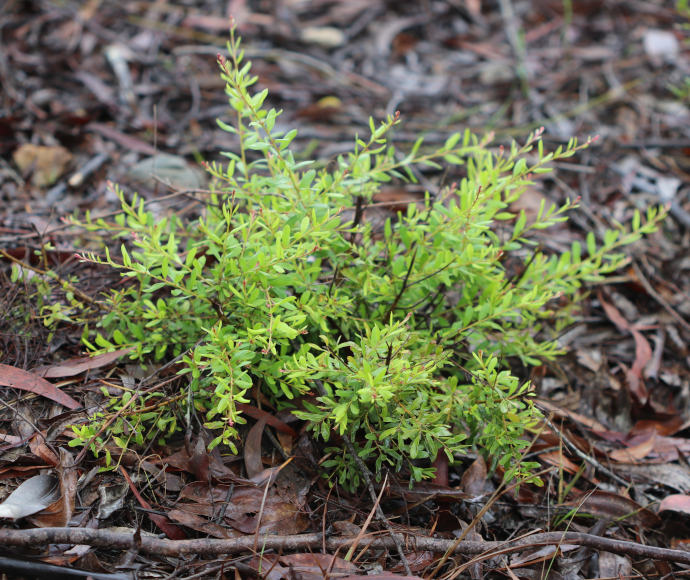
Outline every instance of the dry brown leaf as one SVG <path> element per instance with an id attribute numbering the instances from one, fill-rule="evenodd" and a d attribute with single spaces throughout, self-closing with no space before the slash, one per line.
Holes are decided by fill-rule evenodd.
<path id="1" fill-rule="evenodd" d="M 54 401 L 66 407 L 71 410 L 81 407 L 81 404 L 65 393 L 61 391 L 51 383 L 33 373 L 18 368 L 3 364 L 0 364 L 0 385 L 32 392 Z"/>
<path id="2" fill-rule="evenodd" d="M 577 473 L 579 469 L 577 465 L 569 459 L 563 455 L 562 451 L 558 450 L 539 454 L 539 458 L 546 463 L 553 465 L 569 473 L 573 474 Z"/>
<path id="3" fill-rule="evenodd" d="M 652 431 L 647 439 L 629 447 L 619 449 L 612 451 L 608 454 L 609 458 L 620 463 L 636 463 L 645 457 L 654 449 L 656 437 L 656 433 Z"/>
<path id="4" fill-rule="evenodd" d="M 167 512 L 167 517 L 171 520 L 190 529 L 206 534 L 216 538 L 227 539 L 242 537 L 246 535 L 228 527 L 223 526 L 210 520 L 209 518 L 195 514 L 189 510 L 183 509 L 174 509 Z"/>
<path id="5" fill-rule="evenodd" d="M 244 450 L 244 457 L 245 467 L 248 477 L 251 479 L 263 472 L 264 468 L 262 460 L 261 440 L 264 428 L 266 424 L 265 420 L 261 419 L 251 428 L 245 441 Z"/>
<path id="6" fill-rule="evenodd" d="M 485 491 L 485 487 L 487 482 L 487 466 L 485 461 L 480 454 L 463 473 L 461 480 L 460 488 L 465 491 L 468 495 L 475 497 L 482 495 Z"/>
<path id="7" fill-rule="evenodd" d="M 647 527 L 654 527 L 660 523 L 660 518 L 650 510 L 643 507 L 631 499 L 614 493 L 596 490 L 580 498 L 567 502 L 563 505 L 576 507 L 578 512 L 585 513 L 612 520 L 624 517 L 627 521 L 643 525 Z"/>
<path id="8" fill-rule="evenodd" d="M 548 413 L 550 412 L 559 417 L 567 418 L 583 425 L 595 431 L 600 431 L 604 432 L 608 430 L 603 424 L 595 419 L 586 416 L 561 407 L 549 400 L 541 398 L 535 398 L 535 404 L 541 409 Z"/>
<path id="9" fill-rule="evenodd" d="M 203 436 L 199 434 L 196 439 L 192 452 L 192 454 L 189 458 L 189 468 L 196 478 L 200 481 L 210 481 L 210 472 L 211 454 L 208 453 L 206 443 Z"/>
<path id="10" fill-rule="evenodd" d="M 331 577 L 336 578 L 345 573 L 357 572 L 357 567 L 350 562 L 330 554 L 314 553 L 297 553 L 284 555 L 280 557 L 280 564 L 287 566 L 302 580 L 320 580 L 325 577 Z"/>
<path id="11" fill-rule="evenodd" d="M 38 375 L 45 378 L 61 378 L 74 376 L 86 371 L 91 370 L 109 365 L 123 355 L 132 351 L 132 348 L 127 348 L 95 356 L 77 357 L 66 360 L 58 364 L 39 368 L 33 371 Z"/>
<path id="12" fill-rule="evenodd" d="M 646 339 L 634 325 L 629 323 L 615 306 L 604 298 L 603 293 L 599 290 L 598 297 L 607 316 L 616 326 L 622 332 L 627 332 L 633 335 L 635 343 L 635 358 L 632 367 L 626 371 L 626 376 L 630 391 L 642 405 L 648 400 L 648 393 L 643 378 L 643 372 L 646 365 L 652 358 L 652 351 L 651 347 Z"/>
<path id="13" fill-rule="evenodd" d="M 289 425 L 272 414 L 263 409 L 244 403 L 236 403 L 236 408 L 244 414 L 257 420 L 263 419 L 268 426 L 272 427 L 278 431 L 296 438 L 298 434 Z"/>

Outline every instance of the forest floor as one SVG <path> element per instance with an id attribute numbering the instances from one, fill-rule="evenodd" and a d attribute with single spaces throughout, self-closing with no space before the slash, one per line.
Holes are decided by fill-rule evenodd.
<path id="1" fill-rule="evenodd" d="M 383 0 L 146 0 L 127 2 L 5 0 L 0 12 L 0 306 L 0 499 L 26 480 L 36 485 L 21 499 L 27 517 L 6 519 L 0 531 L 0 571 L 11 577 L 32 578 L 89 571 L 91 578 L 350 578 L 354 577 L 665 578 L 684 576 L 690 571 L 690 270 L 690 15 L 686 3 L 657 0 L 497 0 L 395 2 Z M 63 223 L 66 216 L 115 212 L 119 207 L 112 182 L 149 200 L 208 185 L 199 163 L 236 149 L 236 140 L 215 123 L 230 114 L 215 56 L 226 48 L 229 14 L 235 18 L 260 88 L 268 88 L 272 105 L 284 110 L 281 125 L 298 129 L 297 148 L 307 157 L 328 161 L 350 149 L 356 135 L 367 134 L 369 120 L 399 111 L 403 121 L 392 140 L 403 151 L 421 134 L 431 143 L 442 143 L 454 131 L 494 132 L 496 144 L 508 144 L 543 126 L 546 149 L 598 135 L 597 141 L 528 189 L 519 206 L 532 215 L 543 199 L 556 204 L 580 196 L 581 206 L 550 242 L 556 250 L 658 203 L 670 207 L 662 230 L 629 248 L 628 266 L 586 297 L 579 318 L 560 339 L 568 353 L 554 362 L 520 372 L 534 384 L 538 404 L 548 419 L 528 454 L 542 465 L 544 486 L 503 487 L 478 456 L 459 458 L 446 481 L 377 488 L 385 517 L 401 538 L 398 546 L 379 518 L 368 519 L 375 505 L 367 491 L 352 496 L 299 466 L 304 434 L 283 444 L 298 458 L 266 485 L 251 485 L 243 466 L 249 461 L 271 467 L 282 463 L 267 437 L 246 439 L 237 457 L 206 453 L 202 438 L 188 433 L 184 440 L 121 455 L 117 470 L 101 471 L 102 460 L 69 445 L 69 424 L 84 418 L 83 406 L 98 403 L 103 386 L 134 384 L 143 373 L 125 357 L 89 358 L 81 340 L 82 329 L 66 322 L 50 333 L 35 295 L 10 278 L 13 263 L 40 277 L 50 269 L 94 300 L 118 278 L 76 258 L 83 237 Z M 405 203 L 418 189 L 396 183 L 379 193 L 379 201 Z M 428 170 L 420 175 L 423 188 L 433 191 L 462 176 Z M 30 514 L 25 504 L 44 500 L 49 509 Z"/>

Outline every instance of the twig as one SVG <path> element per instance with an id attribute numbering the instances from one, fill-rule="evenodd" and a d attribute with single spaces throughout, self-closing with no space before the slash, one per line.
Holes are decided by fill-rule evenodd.
<path id="1" fill-rule="evenodd" d="M 357 228 L 361 223 L 364 212 L 364 205 L 363 196 L 357 195 L 355 198 L 355 213 L 352 224 L 350 226 L 352 230 L 350 234 L 349 240 L 351 244 L 354 244 L 356 238 Z"/>
<path id="2" fill-rule="evenodd" d="M 396 296 L 387 313 L 384 321 L 389 321 L 399 302 L 405 291 L 408 287 L 409 278 L 411 274 L 416 258 L 417 253 L 417 249 L 416 242 L 413 242 L 411 259 L 400 290 Z"/>
<path id="3" fill-rule="evenodd" d="M 132 575 L 125 573 L 102 573 L 71 568 L 29 560 L 25 558 L 16 558 L 0 557 L 0 568 L 3 572 L 3 576 L 10 573 L 22 575 L 20 577 L 49 578 L 53 577 L 65 579 L 70 578 L 81 578 L 95 580 L 132 580 Z"/>
<path id="4" fill-rule="evenodd" d="M 652 296 L 672 317 L 675 320 L 683 326 L 686 330 L 690 330 L 690 324 L 679 314 L 674 310 L 668 302 L 664 299 L 662 295 L 657 292 L 650 282 L 645 276 L 640 267 L 636 261 L 632 261 L 632 266 L 638 280 L 642 285 L 650 296 Z M 690 227 L 690 222 L 687 226 Z"/>

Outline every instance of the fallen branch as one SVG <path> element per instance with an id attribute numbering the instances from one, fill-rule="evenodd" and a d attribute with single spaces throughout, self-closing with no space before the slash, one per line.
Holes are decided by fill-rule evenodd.
<path id="1" fill-rule="evenodd" d="M 235 539 L 212 539 L 206 538 L 176 541 L 132 533 L 83 528 L 42 528 L 21 530 L 11 529 L 0 529 L 0 546 L 42 546 L 61 543 L 82 544 L 113 549 L 131 549 L 141 553 L 165 556 L 179 556 L 189 555 L 210 556 L 251 552 L 255 541 L 254 535 Z M 534 534 L 512 541 L 464 541 L 454 546 L 454 553 L 468 555 L 483 555 L 485 559 L 491 558 L 495 552 L 506 553 L 544 545 L 577 545 L 629 556 L 675 562 L 690 565 L 690 552 L 651 546 L 576 532 L 550 532 Z M 259 538 L 259 545 L 262 550 L 318 550 L 324 542 L 321 532 L 288 536 L 268 535 Z M 396 540 L 403 543 L 410 550 L 442 553 L 452 547 L 456 541 L 410 535 L 396 534 Z M 359 545 L 378 549 L 383 548 L 394 549 L 397 545 L 392 537 L 361 538 Z M 355 541 L 355 537 L 330 537 L 325 540 L 326 549 L 333 550 L 347 548 Z"/>

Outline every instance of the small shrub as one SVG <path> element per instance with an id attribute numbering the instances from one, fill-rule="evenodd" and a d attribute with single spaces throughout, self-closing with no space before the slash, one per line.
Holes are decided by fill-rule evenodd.
<path id="1" fill-rule="evenodd" d="M 555 299 L 576 294 L 584 283 L 597 282 L 625 261 L 619 250 L 654 229 L 662 216 L 650 209 L 644 222 L 636 212 L 629 232 L 622 227 L 607 232 L 601 245 L 590 232 L 583 247 L 577 242 L 562 255 L 545 254 L 529 236 L 564 220 L 576 202 L 540 210 L 530 225 L 523 212 L 511 212 L 510 206 L 551 162 L 569 157 L 584 146 L 574 141 L 547 154 L 537 131 L 522 145 L 492 152 L 489 138 L 480 140 L 469 132 L 450 135 L 443 146 L 431 151 L 420 138 L 406 155 L 399 156 L 386 137 L 399 120 L 397 114 L 378 124 L 370 120 L 370 133 L 328 171 L 312 161 L 297 162 L 290 146 L 297 132 L 275 129 L 280 112 L 264 105 L 268 91 L 250 92 L 255 80 L 232 31 L 228 59 L 217 57 L 235 119 L 218 125 L 239 138 L 240 151 L 223 153 L 228 163 L 207 165 L 216 182 L 199 218 L 187 224 L 173 215 L 157 219 L 137 196 L 129 202 L 119 190 L 123 210 L 114 222 L 88 218 L 80 225 L 125 239 L 119 257 L 83 256 L 118 269 L 133 282 L 107 297 L 108 312 L 84 340 L 93 349 L 133 348 L 132 358 L 162 360 L 181 355 L 187 390 L 167 405 L 149 403 L 156 393 L 112 400 L 112 414 L 127 405 L 127 424 L 120 417 L 98 438 L 99 416 L 91 424 L 77 427 L 75 444 L 90 442 L 97 452 L 110 434 L 121 448 L 137 441 L 172 433 L 190 410 L 205 413 L 205 425 L 217 434 L 210 446 L 224 445 L 237 452 L 238 425 L 245 423 L 237 403 L 249 403 L 249 390 L 256 387 L 280 405 L 291 406 L 321 440 L 338 445 L 338 436 L 350 435 L 361 458 L 371 461 L 377 477 L 386 469 L 408 469 L 413 481 L 432 475 L 431 462 L 440 452 L 451 458 L 474 447 L 505 468 L 506 477 L 528 477 L 532 464 L 519 462 L 526 443 L 522 433 L 537 421 L 529 384 L 520 382 L 506 367 L 512 357 L 529 366 L 558 355 L 558 347 L 542 326 L 566 322 L 571 314 Z M 439 167 L 443 164 L 463 166 L 466 178 L 387 220 L 379 233 L 360 216 L 382 184 L 393 179 L 413 180 L 412 165 Z M 337 447 L 323 465 L 341 484 L 354 488 L 361 482 L 353 459 Z M 522 265 L 509 276 L 505 263 Z M 352 218 L 343 208 L 357 208 Z"/>

